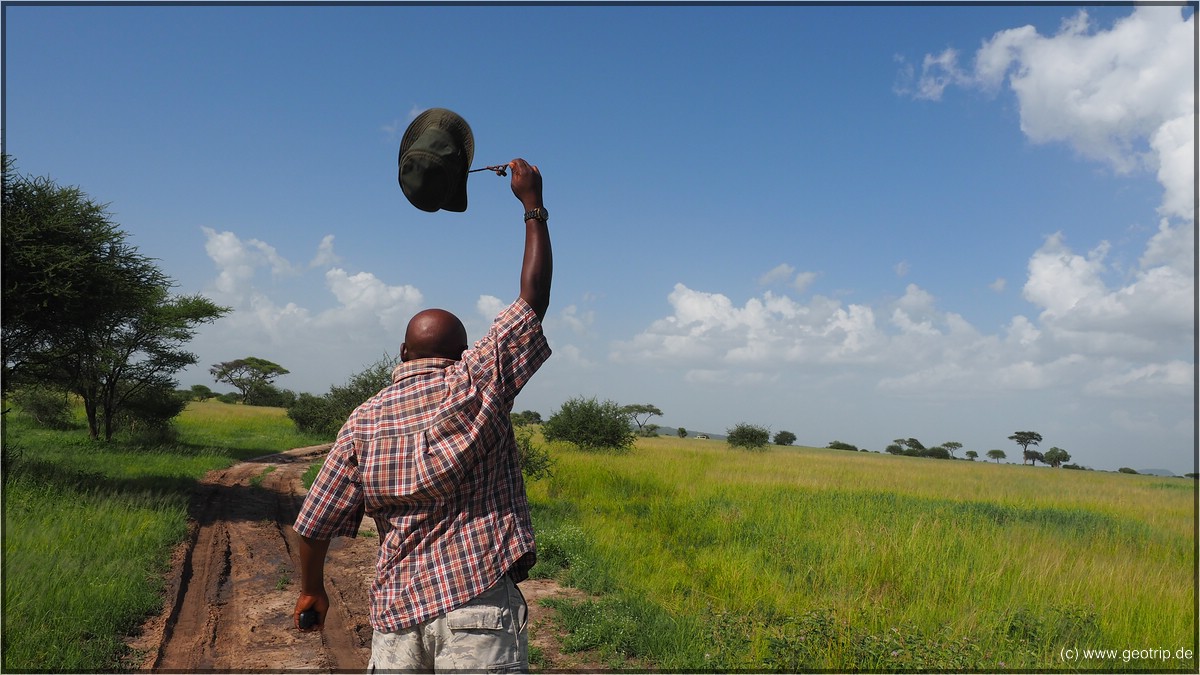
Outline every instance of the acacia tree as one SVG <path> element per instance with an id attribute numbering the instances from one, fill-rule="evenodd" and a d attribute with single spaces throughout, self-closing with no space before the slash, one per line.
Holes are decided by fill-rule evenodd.
<path id="1" fill-rule="evenodd" d="M 621 410 L 638 426 L 639 434 L 643 434 L 648 433 L 646 425 L 651 417 L 656 416 L 661 416 L 664 414 L 658 407 L 651 404 L 630 404 L 622 407 Z M 640 419 L 643 415 L 645 419 Z"/>
<path id="2" fill-rule="evenodd" d="M 266 391 L 266 388 L 272 385 L 275 378 L 290 372 L 279 364 L 257 357 L 249 356 L 244 358 L 215 364 L 211 367 L 210 372 L 216 382 L 230 384 L 239 390 L 244 403 L 253 404 L 257 395 Z"/>
<path id="3" fill-rule="evenodd" d="M 945 448 L 951 457 L 954 457 L 955 452 L 963 447 L 962 443 L 955 441 L 949 441 L 949 442 L 942 443 L 940 447 Z"/>
<path id="4" fill-rule="evenodd" d="M 213 321 L 229 311 L 198 295 L 175 297 L 168 293 L 175 283 L 125 239 L 127 235 L 114 224 L 104 205 L 97 204 L 77 187 L 62 188 L 48 178 L 33 178 L 17 175 L 10 159 L 5 155 L 3 207 L 3 317 L 4 389 L 16 382 L 43 382 L 81 396 L 92 438 L 111 439 L 119 413 L 131 402 L 172 396 L 177 386 L 172 376 L 198 359 L 182 348 L 200 324 Z"/>
<path id="5" fill-rule="evenodd" d="M 790 446 L 797 440 L 797 436 L 793 432 L 781 430 L 774 435 L 773 440 L 773 444 L 784 446 Z"/>
<path id="6" fill-rule="evenodd" d="M 1038 445 L 1043 439 L 1039 433 L 1032 431 L 1017 431 L 1007 439 L 1012 440 L 1022 447 L 1025 457 L 1024 462 L 1030 460 L 1028 447 L 1031 445 Z"/>
<path id="7" fill-rule="evenodd" d="M 997 464 L 1002 459 L 1006 458 L 1006 454 L 1003 450 L 997 449 L 988 450 L 986 454 L 988 458 L 993 459 Z"/>

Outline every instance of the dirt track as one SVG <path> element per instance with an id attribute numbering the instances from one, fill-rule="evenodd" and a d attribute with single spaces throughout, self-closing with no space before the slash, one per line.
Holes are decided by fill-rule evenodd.
<path id="1" fill-rule="evenodd" d="M 370 653 L 371 630 L 368 618 L 368 595 L 378 544 L 373 521 L 365 518 L 356 539 L 337 538 L 331 543 L 325 569 L 331 608 L 322 633 L 301 633 L 293 627 L 292 615 L 299 582 L 295 535 L 290 528 L 306 494 L 299 477 L 329 447 L 324 444 L 257 458 L 206 475 L 191 502 L 188 539 L 174 553 L 162 614 L 149 620 L 129 643 L 144 658 L 130 668 L 159 672 L 236 671 L 365 671 Z M 548 610 L 539 603 L 541 598 L 577 593 L 546 580 L 530 580 L 519 585 L 529 601 L 531 644 L 542 649 L 545 669 L 597 669 L 582 655 L 562 655 Z"/>

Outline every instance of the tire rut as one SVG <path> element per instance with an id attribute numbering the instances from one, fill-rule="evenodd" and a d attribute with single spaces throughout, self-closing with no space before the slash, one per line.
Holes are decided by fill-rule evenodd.
<path id="1" fill-rule="evenodd" d="M 206 475 L 192 498 L 189 509 L 189 535 L 175 555 L 162 614 L 144 624 L 142 634 L 130 641 L 131 647 L 146 654 L 140 669 L 156 672 L 317 670 L 364 671 L 369 657 L 368 589 L 377 547 L 377 538 L 335 539 L 326 568 L 326 588 L 333 604 L 322 633 L 301 633 L 293 627 L 292 612 L 300 580 L 295 535 L 290 528 L 304 496 L 299 478 L 311 460 L 329 448 L 327 444 L 256 458 Z M 368 518 L 363 525 L 364 533 L 375 528 Z"/>

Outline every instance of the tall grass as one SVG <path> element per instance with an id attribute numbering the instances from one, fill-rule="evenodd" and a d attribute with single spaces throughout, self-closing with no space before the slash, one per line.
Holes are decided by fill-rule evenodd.
<path id="1" fill-rule="evenodd" d="M 191 404 L 177 421 L 177 441 L 166 445 L 145 445 L 133 439 L 105 443 L 88 440 L 85 428 L 54 432 L 36 428 L 17 411 L 4 415 L 4 535 L 3 568 L 4 578 L 3 671 L 95 671 L 129 669 L 121 661 L 129 656 L 122 639 L 148 615 L 160 609 L 162 585 L 171 548 L 185 537 L 188 499 L 199 478 L 211 470 L 226 467 L 238 460 L 319 442 L 296 433 L 283 412 L 216 403 Z"/>
<path id="2" fill-rule="evenodd" d="M 581 453 L 556 445 L 556 476 L 529 486 L 544 562 L 538 574 L 560 573 L 567 581 L 608 595 L 609 614 L 631 617 L 632 624 L 665 626 L 661 631 L 634 631 L 608 647 L 668 669 L 908 669 L 1195 668 L 1195 483 L 1189 480 L 924 459 L 820 449 L 778 449 L 768 453 L 735 452 L 720 442 L 640 438 L 635 452 L 618 456 Z M 1192 660 L 1167 663 L 1125 662 L 1121 659 L 1067 660 L 1065 648 L 1143 649 L 1153 646 L 1192 649 Z"/>

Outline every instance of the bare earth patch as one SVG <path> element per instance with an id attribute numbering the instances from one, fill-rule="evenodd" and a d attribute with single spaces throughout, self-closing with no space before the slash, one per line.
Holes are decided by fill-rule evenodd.
<path id="1" fill-rule="evenodd" d="M 302 633 L 293 627 L 292 615 L 299 582 L 295 535 L 290 529 L 305 495 L 300 476 L 330 446 L 320 445 L 260 457 L 206 475 L 192 499 L 189 511 L 189 535 L 174 553 L 161 613 L 148 620 L 137 634 L 126 640 L 138 657 L 128 669 L 157 672 L 238 671 L 365 671 L 370 656 L 369 592 L 378 544 L 373 520 L 366 518 L 356 539 L 337 538 L 332 542 L 325 568 L 331 610 L 322 633 Z M 551 580 L 529 580 L 519 585 L 530 607 L 530 642 L 542 655 L 534 670 L 592 672 L 608 669 L 585 654 L 564 654 L 554 612 L 540 601 L 553 597 L 585 598 L 581 591 L 564 588 Z"/>

